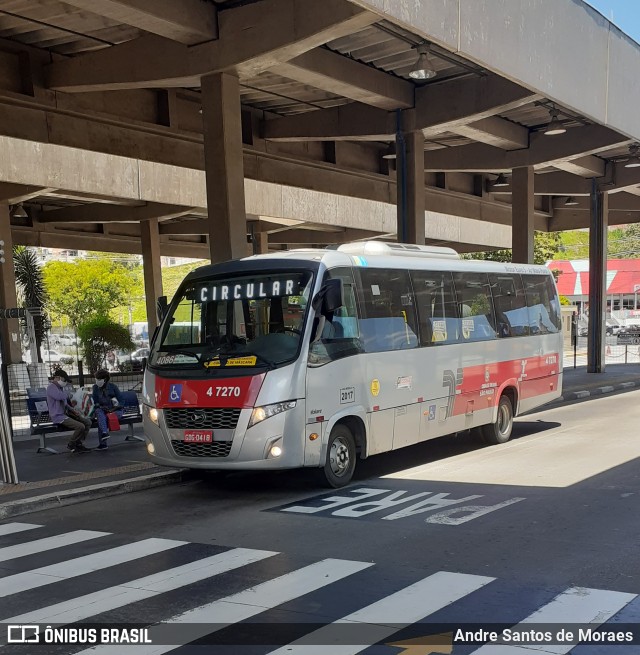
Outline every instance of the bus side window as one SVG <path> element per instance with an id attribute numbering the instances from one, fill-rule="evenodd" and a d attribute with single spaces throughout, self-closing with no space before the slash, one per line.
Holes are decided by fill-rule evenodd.
<path id="1" fill-rule="evenodd" d="M 379 269 L 357 268 L 362 304 L 362 316 L 360 322 L 360 329 L 365 352 L 376 352 L 416 348 L 418 344 L 416 316 L 411 285 L 408 271 L 403 269 Z"/>
<path id="2" fill-rule="evenodd" d="M 438 271 L 418 271 L 414 270 L 410 273 L 415 294 L 420 326 L 420 342 L 422 346 L 438 345 L 457 342 L 459 337 L 459 322 L 452 277 L 451 273 Z"/>
<path id="3" fill-rule="evenodd" d="M 329 279 L 342 279 L 344 304 L 329 316 L 316 316 L 316 322 L 312 329 L 312 334 L 315 334 L 319 322 L 323 321 L 322 330 L 319 338 L 310 344 L 309 360 L 312 365 L 316 366 L 362 352 L 357 300 L 353 275 L 350 269 L 346 268 L 330 269 L 325 275 L 323 282 Z"/>
<path id="4" fill-rule="evenodd" d="M 557 333 L 561 330 L 558 308 L 555 306 L 559 304 L 553 283 L 548 275 L 524 275 L 523 280 L 525 289 L 529 318 L 529 325 L 531 334 L 540 334 Z"/>
<path id="5" fill-rule="evenodd" d="M 498 336 L 503 338 L 528 335 L 529 329 L 528 311 L 522 282 L 519 274 L 500 273 L 498 274 L 489 274 L 489 281 L 495 308 Z"/>
<path id="6" fill-rule="evenodd" d="M 458 272 L 454 274 L 454 283 L 461 316 L 461 341 L 467 342 L 493 339 L 497 337 L 494 309 L 487 273 Z"/>

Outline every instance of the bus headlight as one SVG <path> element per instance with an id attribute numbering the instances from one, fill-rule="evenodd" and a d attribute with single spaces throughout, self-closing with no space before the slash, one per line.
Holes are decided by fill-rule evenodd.
<path id="1" fill-rule="evenodd" d="M 143 405 L 145 414 L 151 421 L 157 425 L 159 424 L 159 415 L 158 410 L 154 407 L 150 407 L 146 405 Z"/>
<path id="2" fill-rule="evenodd" d="M 266 419 L 273 416 L 293 408 L 296 406 L 296 401 L 287 401 L 284 402 L 267 405 L 254 408 L 251 415 L 248 426 L 249 428 Z"/>

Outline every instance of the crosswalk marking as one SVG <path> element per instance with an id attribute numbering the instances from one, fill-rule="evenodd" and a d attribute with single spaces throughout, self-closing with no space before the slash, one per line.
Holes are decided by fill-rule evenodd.
<path id="1" fill-rule="evenodd" d="M 94 531 L 80 530 L 70 532 L 12 546 L 8 547 L 0 548 L 0 562 L 49 551 L 58 548 L 79 543 L 100 537 L 109 535 L 110 533 Z"/>
<path id="2" fill-rule="evenodd" d="M 60 563 L 5 577 L 0 588 L 0 597 L 4 597 L 89 573 L 112 566 L 175 548 L 187 542 L 153 538 L 144 540 L 73 559 Z"/>
<path id="3" fill-rule="evenodd" d="M 518 624 L 524 628 L 528 624 L 552 624 L 561 619 L 563 625 L 574 624 L 588 624 L 594 628 L 604 623 L 637 597 L 635 594 L 577 587 L 572 587 L 559 595 Z M 556 655 L 564 655 L 574 648 L 575 644 L 544 645 L 526 644 L 517 646 L 489 644 L 485 645 L 474 651 L 474 655 L 523 655 L 535 651 L 542 651 Z"/>
<path id="4" fill-rule="evenodd" d="M 366 642 L 359 645 L 339 643 L 341 632 L 334 628 L 334 624 L 327 625 L 288 645 L 271 652 L 269 655 L 326 655 L 328 646 L 332 655 L 353 655 L 387 638 L 408 624 L 413 623 L 441 609 L 493 581 L 491 577 L 445 572 L 439 572 L 422 580 L 336 621 L 339 624 L 362 624 L 361 636 L 366 637 Z"/>
<path id="5" fill-rule="evenodd" d="M 195 583 L 213 576 L 236 569 L 278 554 L 278 552 L 237 548 L 119 585 L 108 588 L 24 614 L 1 620 L 10 624 L 25 624 L 42 623 L 69 624 L 142 600 Z"/>
<path id="6" fill-rule="evenodd" d="M 95 645 L 75 655 L 163 655 L 224 628 L 244 621 L 340 581 L 350 584 L 349 577 L 371 567 L 374 563 L 337 559 L 325 559 L 168 618 L 156 617 L 150 633 L 157 644 L 139 645 Z M 492 583 L 493 577 L 440 571 L 385 596 L 288 644 L 271 651 L 268 655 L 347 655 L 355 655 L 379 643 L 387 642 L 399 630 L 424 619 Z M 70 625 L 134 603 L 152 599 L 277 555 L 275 551 L 235 548 L 103 589 L 8 618 L 0 618 L 0 624 Z M 151 538 L 0 578 L 0 597 L 38 588 L 179 547 L 188 542 Z M 572 586 L 513 626 L 514 631 L 526 631 L 535 625 L 577 625 L 599 628 L 639 597 L 635 594 Z M 79 530 L 0 548 L 0 562 L 40 553 L 110 535 L 104 532 Z M 472 655 L 532 655 L 532 651 L 549 655 L 566 655 L 575 648 L 575 642 L 563 644 L 514 643 L 510 645 L 490 644 L 477 647 Z M 9 523 L 0 525 L 0 536 L 16 534 L 44 526 L 33 524 Z M 314 613 L 299 613 L 291 612 L 294 621 L 315 618 Z M 39 594 L 21 600 L 37 606 Z M 343 586 L 328 589 L 337 600 Z M 0 649 L 6 642 L 6 635 L 0 635 Z M 165 600 L 152 601 L 160 607 Z M 174 641 L 170 646 L 161 640 Z M 303 601 L 307 605 L 313 598 Z"/>
<path id="7" fill-rule="evenodd" d="M 201 606 L 170 618 L 163 622 L 173 624 L 201 624 L 190 626 L 189 642 L 203 637 L 224 627 L 252 617 L 265 611 L 314 591 L 370 567 L 372 563 L 334 559 L 325 559 L 238 593 Z M 75 655 L 87 655 L 91 653 L 113 653 L 119 655 L 160 655 L 181 647 L 176 645 L 120 646 L 98 646 L 82 651 Z"/>
<path id="8" fill-rule="evenodd" d="M 8 535 L 37 528 L 42 527 L 41 525 L 30 524 L 24 523 L 12 523 L 4 524 L 0 525 L 0 536 Z"/>

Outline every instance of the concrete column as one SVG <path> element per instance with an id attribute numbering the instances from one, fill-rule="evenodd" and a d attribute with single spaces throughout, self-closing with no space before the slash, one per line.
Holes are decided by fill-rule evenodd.
<path id="1" fill-rule="evenodd" d="M 157 308 L 157 298 L 163 295 L 163 287 L 161 269 L 160 238 L 159 233 L 159 223 L 158 219 L 140 221 L 141 244 L 142 248 L 144 281 L 147 318 L 149 335 L 151 336 L 158 325 Z"/>
<path id="2" fill-rule="evenodd" d="M 425 245 L 425 185 L 424 162 L 424 137 L 422 131 L 405 131 L 396 138 L 397 170 L 397 242 Z"/>
<path id="3" fill-rule="evenodd" d="M 589 305 L 588 328 L 587 357 L 587 372 L 592 373 L 601 373 L 605 371 L 605 343 L 606 335 L 605 324 L 606 302 L 606 278 L 608 217 L 608 194 L 600 191 L 595 178 L 592 183 L 589 243 Z"/>
<path id="4" fill-rule="evenodd" d="M 245 256 L 247 251 L 247 232 L 245 202 L 240 96 L 238 78 L 229 74 L 222 73 L 203 77 L 201 85 L 202 91 L 205 164 L 209 229 L 209 243 L 212 263 Z"/>
<path id="5" fill-rule="evenodd" d="M 268 247 L 269 243 L 268 238 L 268 232 L 256 232 L 253 236 L 253 254 L 267 254 L 269 250 Z"/>
<path id="6" fill-rule="evenodd" d="M 15 274 L 12 255 L 13 245 L 10 223 L 10 213 L 8 204 L 0 202 L 0 241 L 4 242 L 3 249 L 5 262 L 0 265 L 0 308 L 12 308 L 17 307 L 17 296 Z M 0 332 L 2 343 L 2 356 L 4 364 L 15 364 L 20 362 L 22 357 L 19 320 L 15 319 L 0 319 Z"/>
<path id="7" fill-rule="evenodd" d="M 512 262 L 533 264 L 534 260 L 534 167 L 522 167 L 513 169 L 511 182 L 512 190 Z"/>

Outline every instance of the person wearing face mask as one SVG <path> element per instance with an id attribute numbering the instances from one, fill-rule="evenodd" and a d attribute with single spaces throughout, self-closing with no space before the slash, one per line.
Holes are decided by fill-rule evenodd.
<path id="1" fill-rule="evenodd" d="M 114 384 L 110 382 L 110 376 L 108 370 L 101 369 L 96 372 L 92 393 L 92 397 L 95 403 L 99 442 L 97 450 L 106 450 L 108 447 L 106 441 L 109 437 L 109 431 L 107 419 L 107 414 L 114 412 L 120 419 L 122 416 L 122 408 L 124 404 L 124 399 L 118 387 Z"/>
<path id="2" fill-rule="evenodd" d="M 57 425 L 73 431 L 67 447 L 71 452 L 85 453 L 91 451 L 82 444 L 92 425 L 92 420 L 77 413 L 70 403 L 70 396 L 72 388 L 68 374 L 64 370 L 58 369 L 52 375 L 51 382 L 47 388 L 46 396 L 50 420 Z"/>

